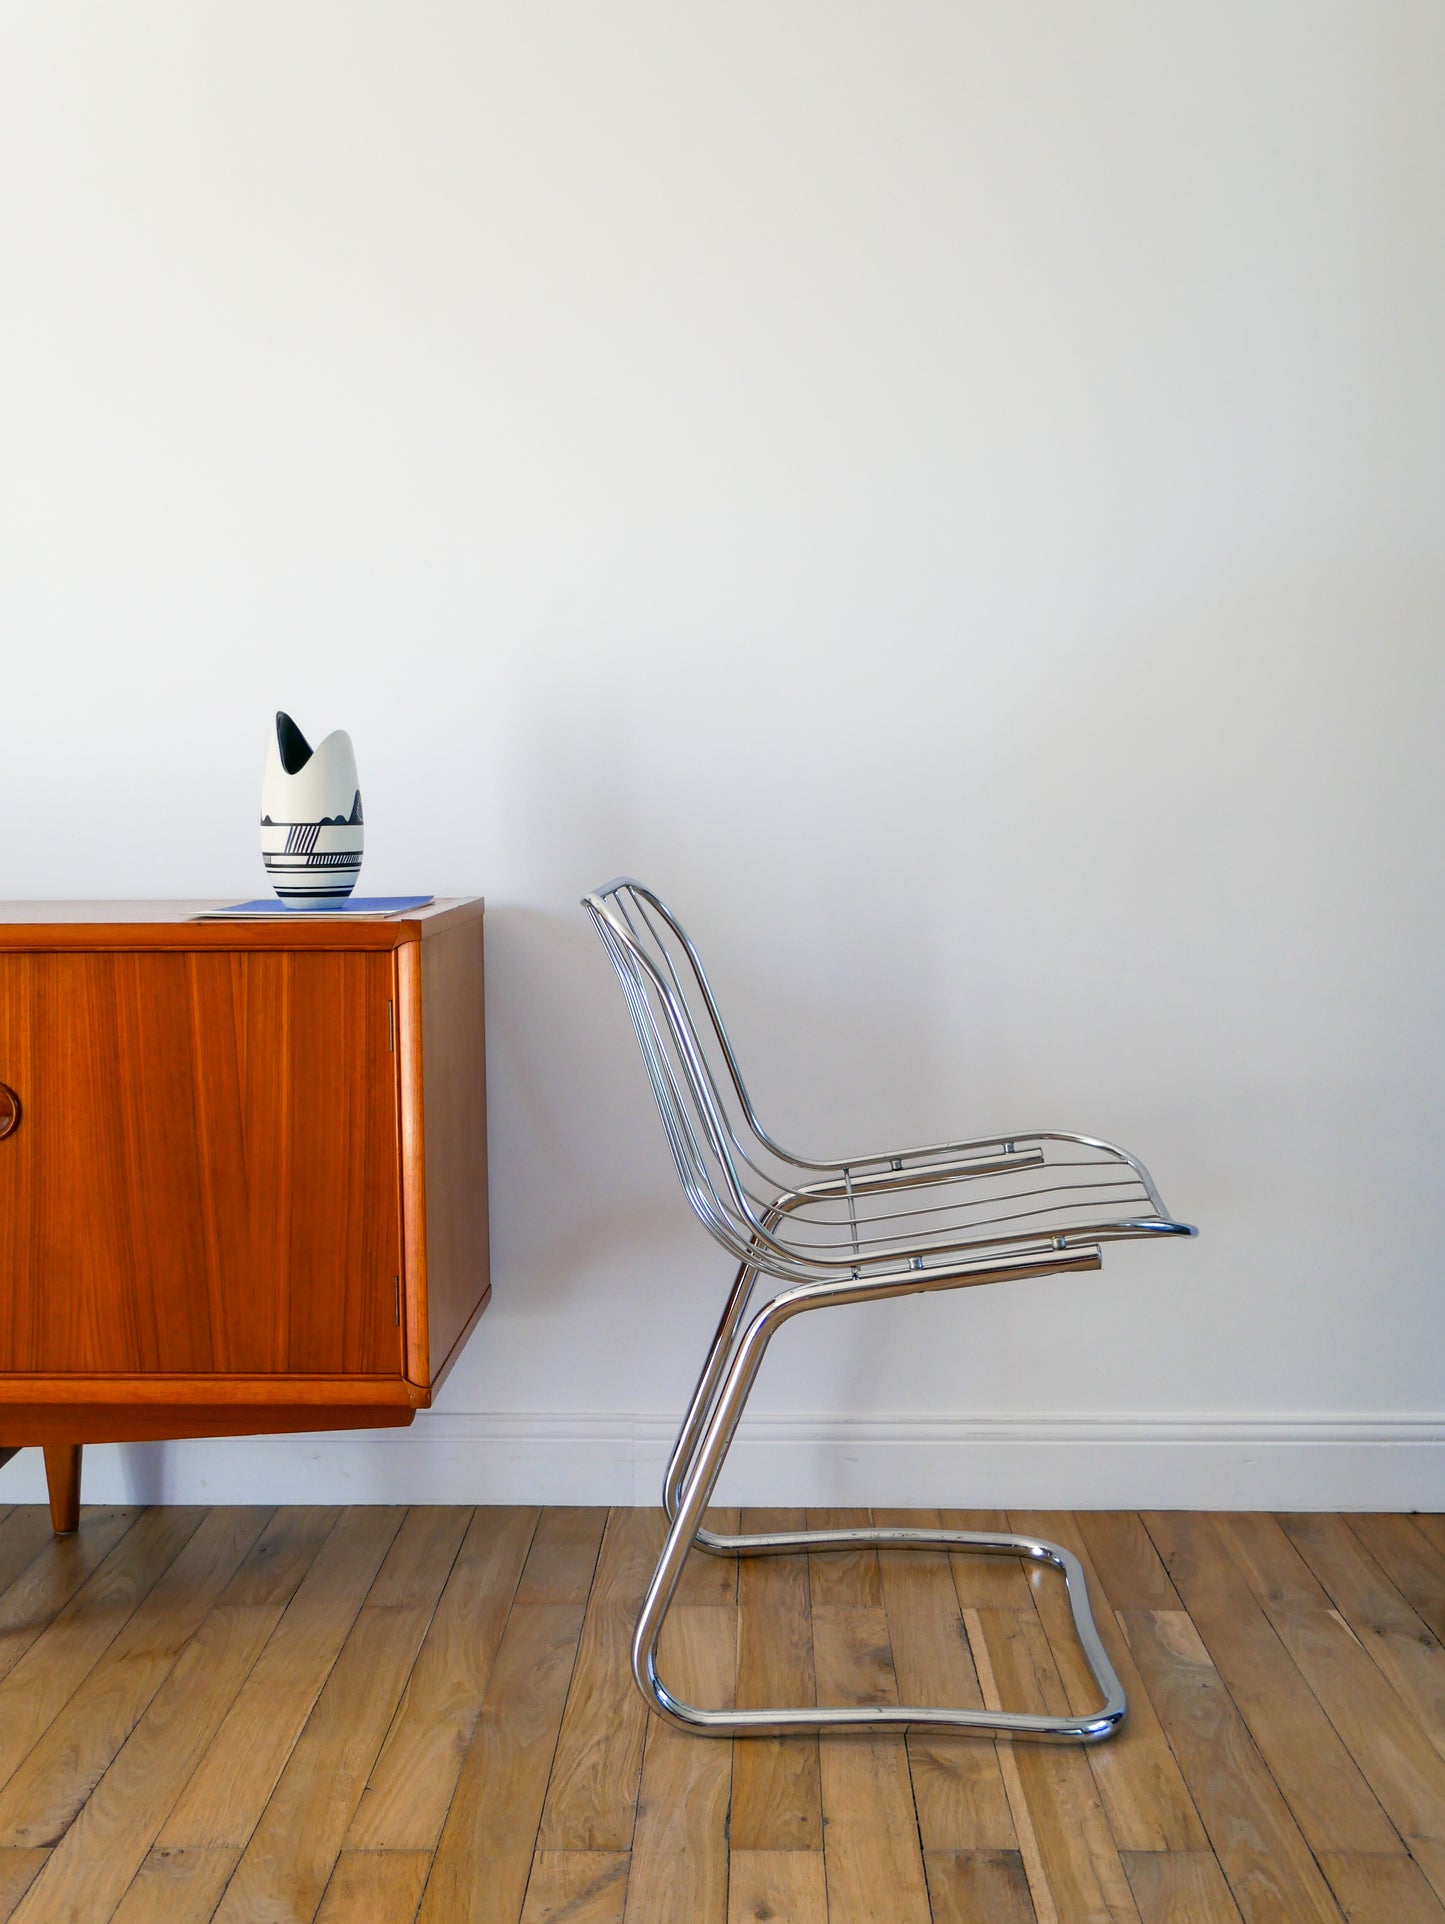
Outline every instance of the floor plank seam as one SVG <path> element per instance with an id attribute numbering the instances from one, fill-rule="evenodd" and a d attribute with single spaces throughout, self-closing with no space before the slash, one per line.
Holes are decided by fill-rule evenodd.
<path id="1" fill-rule="evenodd" d="M 536 1825 L 533 1834 L 527 1877 L 524 1881 L 518 1918 L 524 1913 L 535 1870 L 543 1819 L 545 1814 L 568 1702 L 574 1681 L 589 1609 L 592 1603 L 605 1542 L 618 1506 L 608 1506 L 602 1530 L 599 1534 L 596 1554 L 593 1560 L 577 1638 L 573 1648 L 566 1689 L 561 1693 L 561 1708 L 553 1738 L 542 1795 L 538 1802 Z"/>
<path id="2" fill-rule="evenodd" d="M 386 1751 L 388 1743 L 403 1713 L 417 1664 L 420 1660 L 433 1624 L 464 1547 L 477 1513 L 477 1506 L 460 1506 L 467 1509 L 467 1521 L 459 1535 L 453 1555 L 448 1563 L 419 1641 L 415 1658 L 399 1693 L 376 1756 L 372 1762 L 358 1802 L 358 1808 L 372 1786 L 378 1764 Z M 338 1858 L 346 1850 L 345 1837 L 338 1853 Z M 414 1509 L 422 1506 L 407 1506 L 407 1516 Z M 390 1848 L 384 1846 L 372 1848 Z"/>
<path id="3" fill-rule="evenodd" d="M 170 1816 L 186 1793 L 191 1779 L 187 1778 L 185 1782 L 179 1785 L 174 1796 L 159 1815 L 135 1871 L 109 1916 L 113 1917 L 119 1913 L 132 1887 L 140 1877 L 151 1854 L 156 1847 L 156 1839 L 161 1835 Z M 262 1644 L 240 1678 L 232 1695 L 217 1721 L 217 1733 L 223 1727 L 226 1715 L 245 1687 L 247 1681 L 285 1618 L 284 1608 L 271 1632 Z M 144 1720 L 142 1716 L 137 1722 L 102 1777 L 92 1789 L 92 1796 L 98 1791 L 111 1770 L 116 1769 Z M 225 1893 L 244 1855 L 245 1845 L 238 1852 L 210 1914 L 214 1915 L 224 1901 Z M 339 1510 L 336 1521 L 317 1546 L 316 1550 L 308 1561 L 306 1570 L 302 1572 L 296 1586 L 298 1588 L 335 1528 L 339 1526 L 344 1511 Z M 192 1634 L 185 1647 L 189 1649 L 202 1634 L 214 1611 L 222 1606 L 219 1596 L 207 1612 L 206 1616 Z M 281 1506 L 276 1506 L 258 1536 L 258 1541 L 262 1538 L 280 1512 Z M 209 1742 L 196 1764 L 196 1770 L 200 1768 L 209 1754 L 211 1746 Z M 178 1666 L 185 1653 L 184 1649 L 178 1656 L 176 1662 Z M 76 1821 L 81 1814 L 79 1810 L 76 1814 Z M 81 1811 L 87 1806 L 81 1805 Z M 214 1735 L 211 1742 L 215 1741 Z"/>
<path id="4" fill-rule="evenodd" d="M 1343 1905 L 1301 1821 L 1301 1815 L 1295 1803 L 1267 1763 L 1251 1719 L 1247 1716 L 1227 1678 L 1209 1649 L 1206 1637 L 1196 1628 L 1196 1633 L 1209 1656 L 1211 1665 L 1224 1693 L 1241 1725 L 1263 1772 L 1276 1790 L 1289 1814 L 1299 1840 L 1336 1906 L 1342 1924 L 1347 1924 Z M 1282 1660 L 1299 1679 L 1348 1752 L 1349 1746 L 1343 1734 L 1338 1729 L 1326 1706 L 1319 1698 L 1309 1680 L 1295 1663 L 1292 1655 L 1270 1621 L 1269 1627 L 1274 1636 Z M 1399 1838 L 1403 1851 L 1406 1842 L 1382 1805 L 1373 1785 L 1366 1782 L 1381 1816 Z M 1140 1512 L 1140 1519 L 1160 1561 L 1168 1574 L 1168 1562 L 1149 1529 L 1147 1513 Z M 1227 1539 L 1223 1543 L 1225 1554 L 1233 1563 L 1244 1581 L 1249 1584 L 1248 1574 L 1239 1563 Z M 1220 1862 L 1214 1836 L 1205 1825 L 1216 1860 Z M 1180 1608 L 1193 1625 L 1194 1618 L 1181 1597 Z M 1226 1882 L 1233 1895 L 1234 1887 L 1225 1872 Z"/>
<path id="5" fill-rule="evenodd" d="M 151 1594 L 186 1548 L 194 1534 L 194 1529 L 178 1542 L 173 1556 L 155 1574 L 152 1580 L 135 1598 L 125 1616 L 119 1619 L 106 1643 L 98 1649 L 86 1671 L 75 1683 L 69 1695 L 56 1706 L 51 1722 L 62 1716 L 84 1689 L 86 1683 L 128 1627 Z M 0 1682 L 1 1691 L 6 1678 L 33 1652 L 40 1649 L 45 1638 L 74 1601 L 93 1582 L 99 1579 L 107 1566 L 117 1557 L 154 1506 L 147 1506 L 105 1555 L 74 1589 Z M 0 1781 L 1 1791 L 19 1774 L 32 1752 L 44 1739 L 49 1727 L 48 1723 Z M 200 1528 L 205 1516 L 204 1510 L 198 1510 L 195 1531 Z"/>
<path id="6" fill-rule="evenodd" d="M 1332 1715 L 1328 1706 L 1319 1696 L 1309 1677 L 1303 1672 L 1295 1661 L 1265 1609 L 1264 1613 L 1278 1645 L 1284 1662 L 1299 1679 L 1340 1741 L 1347 1753 L 1354 1756 L 1346 1733 L 1339 1728 L 1336 1718 Z M 1366 1786 L 1374 1800 L 1383 1821 L 1387 1824 L 1398 1840 L 1402 1853 L 1409 1854 L 1409 1841 L 1407 1835 L 1400 1828 L 1382 1801 L 1377 1787 L 1370 1779 L 1368 1775 L 1362 1772 Z M 1223 1548 L 1244 1581 L 1249 1584 L 1249 1573 L 1239 1562 L 1226 1538 Z M 1361 1641 L 1348 1624 L 1344 1624 L 1355 1643 L 1363 1648 Z M 1284 1789 L 1279 1786 L 1282 1795 L 1294 1814 L 1294 1807 Z M 1278 1523 L 1280 1518 L 1273 1513 L 1268 1513 L 1272 1521 Z M 1411 1715 L 1408 1705 L 1401 1704 L 1406 1715 Z M 1241 1711 L 1241 1717 L 1248 1730 L 1249 1726 Z M 1311 1854 L 1318 1861 L 1317 1854 L 1311 1849 Z M 1264 1599 L 1259 1599 L 1262 1609 L 1264 1609 Z M 1277 1782 L 1270 1772 L 1271 1780 Z M 1321 1876 L 1325 1874 L 1321 1866 Z M 1388 1684 L 1389 1678 L 1383 1679 Z M 1296 1823 L 1300 1822 L 1296 1815 Z M 1229 1689 L 1226 1681 L 1225 1688 Z M 1252 1583 L 1250 1587 L 1253 1592 Z"/>

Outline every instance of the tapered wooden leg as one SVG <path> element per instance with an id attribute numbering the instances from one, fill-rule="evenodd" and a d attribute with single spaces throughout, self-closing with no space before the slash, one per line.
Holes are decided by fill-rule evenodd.
<path id="1" fill-rule="evenodd" d="M 44 1445 L 44 1456 L 53 1530 L 58 1535 L 73 1533 L 78 1529 L 80 1500 L 82 1455 L 83 1446 L 79 1444 Z"/>

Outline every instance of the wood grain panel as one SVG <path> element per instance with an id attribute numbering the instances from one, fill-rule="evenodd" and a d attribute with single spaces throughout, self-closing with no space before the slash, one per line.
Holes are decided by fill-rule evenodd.
<path id="1" fill-rule="evenodd" d="M 1128 1594 L 1180 1599 L 1177 1610 L 1126 1610 L 1132 1716 L 1121 1737 L 1094 1750 L 942 1737 L 933 1788 L 896 1733 L 821 1742 L 823 1828 L 806 1777 L 774 1775 L 779 1836 L 823 1840 L 821 1849 L 742 1846 L 737 1765 L 749 1744 L 696 1738 L 650 1717 L 631 1849 L 548 1848 L 543 1831 L 572 1839 L 635 1792 L 632 1737 L 608 1729 L 636 1698 L 620 1660 L 573 1668 L 580 1638 L 598 1653 L 629 1614 L 650 1567 L 661 1523 L 656 1511 L 525 1511 L 281 1509 L 226 1578 L 256 1520 L 207 1512 L 167 1570 L 165 1556 L 196 1518 L 168 1512 L 87 1511 L 78 1539 L 49 1543 L 0 1505 L 0 1558 L 17 1577 L 0 1595 L 0 1654 L 16 1653 L 0 1686 L 0 1761 L 27 1752 L 0 1795 L 0 1913 L 30 1924 L 291 1923 L 482 1924 L 973 1924 L 1443 1924 L 1445 1764 L 1431 1745 L 1429 1699 L 1393 1687 L 1367 1645 L 1404 1631 L 1411 1590 L 1430 1607 L 1436 1550 L 1413 1522 L 1357 1519 L 1339 1530 L 1264 1517 L 1100 1519 L 1019 1514 L 1017 1527 L 1073 1545 L 1122 1541 L 1125 1555 L 1108 1576 Z M 787 1560 L 743 1566 L 740 1606 L 727 1567 L 699 1562 L 696 1596 L 668 1618 L 661 1667 L 683 1696 L 728 1702 L 750 1570 L 783 1570 L 825 1702 L 962 1693 L 952 1564 L 885 1551 L 877 1566 L 882 1602 L 812 1602 Z M 1055 1710 L 1087 1689 L 1053 1572 L 1032 1571 L 1021 1603 L 963 1607 L 977 1691 L 985 1703 Z M 987 1759 L 1007 1805 L 1002 1820 L 970 1790 L 949 1804 L 941 1787 L 970 1757 Z M 979 1590 L 1017 1600 L 1018 1566 L 997 1563 Z M 1361 1779 L 1401 1830 L 1361 1822 Z M 1202 1834 L 1179 1808 L 1179 1766 L 1205 1823 Z M 1012 1838 L 921 1848 L 920 1825 L 932 1836 Z M 1176 1839 L 1172 1848 L 1120 1848 L 1123 1838 Z M 1334 1844 L 1311 1853 L 1290 1803 L 1318 1838 Z M 843 1593 L 871 1593 L 855 1562 Z M 1229 1680 L 1213 1664 L 1199 1628 L 1208 1628 Z"/>
<path id="2" fill-rule="evenodd" d="M 10 1667 L 0 1682 L 0 1785 L 6 1783 L 122 1629 L 135 1610 L 203 1522 L 205 1511 L 197 1509 L 149 1510 L 44 1630 L 34 1645 Z"/>
<path id="3" fill-rule="evenodd" d="M 429 1383 L 436 1386 L 490 1289 L 483 921 L 479 915 L 456 923 L 420 944 L 421 1033 L 423 1056 L 422 1092 L 427 1150 L 425 1168 L 427 1345 Z"/>
<path id="4" fill-rule="evenodd" d="M 240 1854 L 235 1849 L 151 1849 L 127 1890 L 111 1924 L 208 1924 Z"/>
<path id="5" fill-rule="evenodd" d="M 1083 1565 L 1101 1639 L 1124 1687 L 1129 1709 L 1123 1730 L 1108 1742 L 1088 1747 L 1086 1755 L 1121 1850 L 1186 1853 L 1207 1850 L 1207 1837 L 1119 1625 L 1106 1606 L 1105 1594 L 1075 1517 L 1065 1513 L 1013 1512 L 1009 1520 L 1018 1532 L 1037 1535 L 1074 1551 Z M 1071 1710 L 1096 1708 L 1099 1697 L 1075 1630 L 1063 1579 L 1054 1571 L 1036 1566 L 1030 1579 L 1034 1601 L 1062 1679 Z"/>
<path id="6" fill-rule="evenodd" d="M 1347 1519 L 1350 1528 L 1440 1643 L 1445 1641 L 1445 1558 L 1436 1551 L 1411 1517 L 1399 1515 L 1358 1515 Z"/>
<path id="7" fill-rule="evenodd" d="M 1416 1864 L 1401 1854 L 1378 1856 L 1328 1851 L 1319 1860 L 1349 1924 L 1445 1924 L 1445 1907 L 1431 1890 Z"/>
<path id="8" fill-rule="evenodd" d="M 1220 1516 L 1213 1519 L 1278 1634 L 1438 1896 L 1445 1900 L 1445 1762 L 1434 1747 L 1435 1731 L 1427 1731 L 1388 1682 L 1272 1516 Z"/>
<path id="9" fill-rule="evenodd" d="M 317 1924 L 412 1924 L 431 1865 L 429 1852 L 379 1851 L 361 1852 L 347 1850 L 339 1857 L 317 1917 Z"/>
<path id="10" fill-rule="evenodd" d="M 182 1654 L 121 1751 L 80 1810 L 16 1913 L 18 1924 L 91 1924 L 109 1918 L 143 1863 L 165 1813 L 213 1736 L 216 1726 L 276 1624 L 281 1605 L 225 1604 L 211 1611 Z"/>
<path id="11" fill-rule="evenodd" d="M 281 1623 L 227 1714 L 215 1741 L 197 1767 L 160 1835 L 163 1846 L 244 1846 L 253 1831 L 404 1519 L 399 1508 L 367 1508 L 346 1511 L 319 1543 L 309 1571 L 300 1582 Z M 325 1527 L 325 1512 L 317 1511 L 318 1532 Z"/>
<path id="12" fill-rule="evenodd" d="M 753 1851 L 734 1848 L 730 1852 L 728 1908 L 728 1924 L 827 1924 L 828 1916 L 824 1863 L 821 1851 L 801 1850 Z"/>
<path id="13" fill-rule="evenodd" d="M 21 1092 L 23 1123 L 0 1147 L 0 1268 L 11 1284 L 0 1296 L 0 1370 L 51 1374 L 127 1372 L 381 1374 L 402 1368 L 393 1286 L 400 1269 L 395 1078 L 387 1018 L 393 990 L 389 955 L 255 952 L 0 953 L 0 1077 Z"/>
<path id="14" fill-rule="evenodd" d="M 1147 1515 L 1144 1519 L 1201 1638 L 1313 1851 L 1399 1852 L 1401 1843 L 1314 1695 L 1285 1650 L 1206 1516 L 1173 1513 Z"/>
<path id="15" fill-rule="evenodd" d="M 9 1432 L 29 1444 L 104 1442 L 408 1426 L 430 1393 L 395 1376 L 309 1376 L 276 1374 L 261 1376 L 0 1376 L 0 1417 Z"/>
<path id="16" fill-rule="evenodd" d="M 634 1624 L 665 1535 L 661 1510 L 612 1511 L 602 1544 L 542 1817 L 539 1846 L 545 1850 L 624 1851 L 632 1841 L 647 1719 L 646 1708 L 631 1676 L 630 1648 Z"/>
<path id="17" fill-rule="evenodd" d="M 28 1511 L 24 1520 L 34 1519 L 34 1533 L 46 1537 L 47 1554 L 34 1558 L 0 1596 L 0 1678 L 4 1678 L 90 1576 L 141 1518 L 140 1511 L 115 1509 L 86 1512 L 78 1535 L 56 1541 L 42 1513 Z"/>
<path id="18" fill-rule="evenodd" d="M 19 1505 L 11 1509 L 0 1523 L 0 1625 L 3 1625 L 4 1594 L 50 1545 L 53 1534 L 46 1509 L 38 1505 Z M 74 1567 L 77 1552 L 85 1554 L 80 1545 L 70 1545 L 70 1566 Z M 56 1565 L 48 1556 L 42 1565 L 47 1575 Z M 126 1512 L 125 1527 L 133 1522 L 137 1512 Z M 93 1540 L 94 1531 L 88 1531 L 87 1538 Z M 120 1513 L 113 1511 L 109 1515 L 115 1517 Z"/>
<path id="19" fill-rule="evenodd" d="M 1336 1516 L 1303 1515 L 1280 1518 L 1287 1535 L 1331 1596 L 1337 1608 L 1404 1701 L 1415 1711 L 1418 1721 L 1440 1750 L 1445 1754 L 1445 1649 L 1344 1521 Z"/>
<path id="20" fill-rule="evenodd" d="M 808 1556 L 741 1557 L 738 1572 L 739 1625 L 737 1695 L 740 1707 L 806 1705 L 815 1702 Z M 817 1736 L 806 1734 L 789 1737 L 761 1737 L 734 1745 L 731 1830 L 732 1850 L 765 1853 L 783 1850 L 822 1850 L 822 1825 Z M 742 1512 L 741 1527 L 749 1532 L 805 1528 L 802 1510 L 754 1510 Z"/>
<path id="21" fill-rule="evenodd" d="M 649 1721 L 625 1924 L 726 1924 L 728 1872 L 728 1813 L 733 1745 L 729 1741 L 700 1739 L 652 1716 Z M 658 1666 L 684 1698 L 709 1708 L 733 1703 L 735 1695 L 736 1610 L 717 1606 L 675 1606 L 666 1619 Z"/>
<path id="22" fill-rule="evenodd" d="M 520 1924 L 623 1924 L 631 1853 L 539 1849 L 534 1857 Z"/>
<path id="23" fill-rule="evenodd" d="M 1127 1852 L 1123 1858 L 1143 1924 L 1240 1924 L 1240 1914 L 1216 1859 L 1208 1850 L 1184 1852 Z"/>
<path id="24" fill-rule="evenodd" d="M 348 1849 L 435 1849 L 476 1722 L 520 1575 L 537 1525 L 538 1512 L 531 1508 L 486 1508 L 476 1511 L 346 1840 Z"/>
<path id="25" fill-rule="evenodd" d="M 829 1924 L 922 1924 L 929 1916 L 927 1889 L 904 1736 L 891 1734 L 824 1737 L 819 1746 Z M 877 1555 L 871 1552 L 843 1562 L 860 1581 L 834 1585 L 829 1595 L 876 1596 L 878 1603 L 856 1602 L 815 1606 L 813 1643 L 818 1703 L 827 1706 L 898 1700 Z"/>
<path id="26" fill-rule="evenodd" d="M 402 1223 L 401 1273 L 404 1370 L 410 1382 L 430 1384 L 430 1313 L 427 1274 L 426 1141 L 423 1069 L 421 978 L 420 952 L 417 944 L 407 944 L 396 952 L 393 1015 L 398 1084 L 398 1108 Z"/>
<path id="27" fill-rule="evenodd" d="M 259 1916 L 312 1918 L 332 1873 L 347 1830 L 426 1629 L 436 1593 L 426 1602 L 392 1606 L 366 1606 L 361 1610 L 301 1736 L 248 1843 L 216 1915 L 216 1924 L 250 1924 Z M 428 1572 L 439 1592 L 445 1570 Z"/>
<path id="28" fill-rule="evenodd" d="M 1036 1924 L 1036 1915 L 1020 1853 L 1016 1850 L 932 1850 L 924 1855 L 934 1924 Z"/>
<path id="29" fill-rule="evenodd" d="M 1023 1743 L 1001 1752 L 1001 1765 L 1035 1905 L 1042 1918 L 1052 1906 L 1061 1924 L 1137 1924 L 1137 1911 L 1094 1779 L 1077 1754 L 1056 1746 Z M 967 1610 L 965 1615 L 986 1704 L 1057 1715 L 1065 1708 L 1066 1694 L 1041 1624 L 1031 1607 L 1027 1612 L 997 1609 Z"/>
<path id="30" fill-rule="evenodd" d="M 48 1849 L 8 1849 L 0 1848 L 0 1924 L 9 1919 L 49 1857 Z"/>
<path id="31" fill-rule="evenodd" d="M 900 1698 L 910 1704 L 982 1708 L 983 1701 L 946 1552 L 882 1550 L 878 1555 L 889 1632 Z M 994 1746 L 972 1737 L 931 1730 L 909 1731 L 905 1742 L 924 1852 L 970 1852 L 1013 1849 L 1015 1836 Z M 878 1523 L 906 1527 L 938 1522 L 938 1513 L 877 1510 Z M 954 1890 L 972 1873 L 949 1873 L 948 1888 Z"/>
<path id="32" fill-rule="evenodd" d="M 1120 1613 L 1135 1659 L 1182 1769 L 1214 1849 L 1247 1924 L 1338 1924 L 1337 1909 L 1308 1847 L 1186 1612 L 1138 1610 Z"/>
<path id="33" fill-rule="evenodd" d="M 0 1843 L 33 1846 L 56 1842 L 76 1818 L 193 1637 L 260 1537 L 271 1513 L 261 1509 L 211 1510 L 90 1672 L 86 1694 L 72 1697 L 0 1791 Z"/>
<path id="34" fill-rule="evenodd" d="M 420 1913 L 421 1924 L 517 1924 L 523 1905 L 543 1802 L 583 1620 L 583 1607 L 576 1603 L 528 1603 L 514 1602 L 437 1849 Z"/>

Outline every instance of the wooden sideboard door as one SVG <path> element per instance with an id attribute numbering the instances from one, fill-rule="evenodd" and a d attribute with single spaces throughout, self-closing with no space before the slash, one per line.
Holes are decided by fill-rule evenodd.
<path id="1" fill-rule="evenodd" d="M 398 1374 L 402 1367 L 399 1292 L 401 1261 L 394 959 L 387 951 L 182 950 L 0 953 L 0 1081 L 17 1093 L 21 1117 L 0 1148 L 0 1365 L 5 1372 Z"/>

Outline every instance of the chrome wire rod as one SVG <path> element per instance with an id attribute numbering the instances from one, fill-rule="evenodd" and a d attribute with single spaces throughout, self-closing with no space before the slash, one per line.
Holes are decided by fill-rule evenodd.
<path id="1" fill-rule="evenodd" d="M 1074 1194 L 1096 1196 L 1101 1192 L 1124 1191 L 1116 1200 L 1147 1200 L 1135 1184 L 1107 1183 L 1064 1183 L 998 1197 L 969 1199 L 951 1203 L 930 1202 L 916 1209 L 863 1211 L 850 1205 L 845 1223 L 850 1233 L 861 1225 L 865 1229 L 896 1222 L 922 1222 L 934 1217 L 944 1217 L 950 1220 L 935 1233 L 945 1233 L 945 1228 L 979 1228 L 1072 1208 L 1086 1208 L 1090 1204 L 1069 1200 L 1039 1204 L 1033 1209 L 957 1220 L 960 1211 L 986 1209 L 992 1204 Z M 825 1213 L 832 1198 L 790 1212 L 788 1220 L 790 1230 L 818 1231 L 846 1226 L 842 1217 Z"/>

